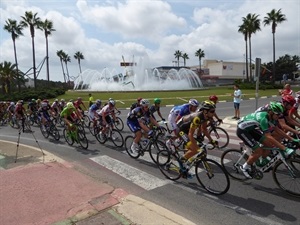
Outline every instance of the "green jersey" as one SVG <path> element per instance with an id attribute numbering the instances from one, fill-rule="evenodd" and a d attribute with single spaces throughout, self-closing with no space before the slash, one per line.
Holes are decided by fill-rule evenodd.
<path id="1" fill-rule="evenodd" d="M 266 132 L 272 132 L 276 125 L 276 121 L 270 119 L 268 113 L 269 112 L 254 112 L 243 117 L 239 122 L 237 126 L 238 126 L 238 128 L 249 131 L 249 130 L 258 129 L 265 133 Z"/>
<path id="2" fill-rule="evenodd" d="M 60 114 L 61 118 L 62 117 L 68 116 L 67 117 L 71 116 L 71 115 L 74 111 L 75 110 L 71 110 L 66 107 L 64 108 L 63 109 Z"/>

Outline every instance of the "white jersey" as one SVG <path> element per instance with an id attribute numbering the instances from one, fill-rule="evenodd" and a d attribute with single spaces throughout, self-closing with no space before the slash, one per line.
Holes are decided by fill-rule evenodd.
<path id="1" fill-rule="evenodd" d="M 108 104 L 104 106 L 99 113 L 100 116 L 101 114 L 101 116 L 105 114 L 105 115 L 112 114 L 110 113 L 114 112 L 115 108 L 113 107 L 114 108 L 109 108 L 109 104 Z"/>

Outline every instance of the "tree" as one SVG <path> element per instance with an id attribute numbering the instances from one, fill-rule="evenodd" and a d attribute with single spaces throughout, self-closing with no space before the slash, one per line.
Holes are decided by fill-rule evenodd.
<path id="1" fill-rule="evenodd" d="M 71 59 L 69 55 L 65 53 L 63 53 L 62 56 L 63 60 L 65 64 L 66 70 L 67 73 L 66 73 L 68 81 L 69 87 L 70 85 L 70 77 L 67 64 L 69 62 L 71 62 Z"/>
<path id="2" fill-rule="evenodd" d="M 174 55 L 177 60 L 177 64 L 179 68 L 179 60 L 181 56 L 182 58 L 182 52 L 180 50 L 176 50 L 178 51 L 175 51 Z"/>
<path id="3" fill-rule="evenodd" d="M 190 58 L 189 57 L 187 53 L 184 53 L 182 56 L 182 57 L 184 61 L 184 66 L 186 66 L 186 60 Z"/>
<path id="4" fill-rule="evenodd" d="M 11 34 L 12 41 L 13 41 L 14 54 L 15 60 L 16 70 L 17 76 L 19 71 L 18 68 L 18 63 L 17 56 L 16 45 L 15 40 L 19 38 L 19 36 L 23 35 L 22 30 L 23 29 L 21 25 L 19 23 L 18 25 L 16 20 L 9 19 L 6 21 L 6 25 L 4 25 L 4 30 L 5 30 Z M 21 87 L 19 79 L 18 81 L 18 88 L 19 92 L 21 91 Z"/>
<path id="5" fill-rule="evenodd" d="M 49 20 L 46 19 L 45 21 L 41 23 L 41 27 L 44 32 L 45 37 L 46 41 L 46 67 L 47 73 L 46 71 L 47 77 L 47 81 L 50 81 L 49 70 L 49 60 L 48 43 L 48 36 L 52 34 L 50 33 L 56 30 L 54 29 L 53 28 L 53 22 Z"/>
<path id="6" fill-rule="evenodd" d="M 249 50 L 250 68 L 250 80 L 253 81 L 252 70 L 252 58 L 251 41 L 251 37 L 253 33 L 254 35 L 257 31 L 261 30 L 260 27 L 260 19 L 258 19 L 258 17 L 259 15 L 249 13 L 247 16 L 242 18 L 243 20 L 243 24 L 244 28 L 246 31 L 248 36 L 249 42 Z"/>
<path id="7" fill-rule="evenodd" d="M 203 50 L 202 49 L 198 49 L 195 53 L 195 56 L 198 57 L 199 61 L 199 70 L 200 68 L 199 72 L 200 70 L 200 76 L 201 74 L 201 59 L 205 57 L 205 54 Z"/>
<path id="8" fill-rule="evenodd" d="M 34 14 L 30 11 L 26 11 L 25 14 L 25 16 L 21 16 L 22 20 L 20 23 L 22 27 L 27 28 L 25 27 L 29 27 L 32 40 L 32 46 L 33 64 L 33 68 L 34 82 L 34 86 L 35 90 L 37 88 L 36 83 L 37 75 L 36 77 L 36 72 L 35 53 L 35 45 L 34 41 L 35 33 L 35 28 L 42 30 L 41 29 L 41 20 L 38 16 L 37 18 L 37 13 Z"/>
<path id="9" fill-rule="evenodd" d="M 82 62 L 80 61 L 84 59 L 84 57 L 82 53 L 78 51 L 78 53 L 77 51 L 74 55 L 74 57 L 77 61 L 79 66 L 80 73 L 82 73 L 81 66 L 80 62 Z"/>
<path id="10" fill-rule="evenodd" d="M 272 28 L 273 42 L 273 63 L 272 78 L 273 83 L 275 80 L 275 36 L 276 28 L 278 24 L 283 22 L 287 20 L 286 19 L 285 15 L 281 13 L 281 9 L 280 9 L 277 11 L 274 9 L 270 11 L 272 12 L 267 13 L 267 16 L 263 18 L 265 19 L 263 20 L 264 26 L 269 25 L 271 24 Z"/>
<path id="11" fill-rule="evenodd" d="M 243 24 L 239 26 L 238 32 L 242 33 L 244 35 L 245 45 L 246 51 L 245 55 L 246 67 L 246 80 L 249 81 L 248 65 L 248 41 L 247 43 L 248 39 L 248 34 L 247 30 L 245 26 L 245 24 Z"/>
<path id="12" fill-rule="evenodd" d="M 58 52 L 57 50 L 57 55 L 60 59 L 62 69 L 64 80 L 65 84 L 66 82 L 66 76 L 64 70 L 63 61 L 63 57 L 65 54 L 63 50 L 59 50 Z"/>
<path id="13" fill-rule="evenodd" d="M 16 64 L 11 64 L 13 63 L 5 61 L 2 63 L 0 63 L 0 82 L 2 85 L 2 90 L 3 94 L 10 94 L 11 92 L 11 84 L 14 79 L 18 79 L 18 74 L 16 68 Z"/>

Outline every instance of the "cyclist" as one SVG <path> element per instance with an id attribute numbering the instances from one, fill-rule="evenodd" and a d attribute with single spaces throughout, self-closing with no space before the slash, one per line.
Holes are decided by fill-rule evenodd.
<path id="1" fill-rule="evenodd" d="M 173 135 L 173 137 L 166 142 L 166 146 L 167 146 L 169 150 L 172 150 L 172 142 L 176 140 L 178 137 L 178 132 L 179 130 L 177 124 L 178 120 L 182 117 L 196 111 L 198 106 L 199 106 L 199 102 L 195 99 L 190 99 L 188 103 L 186 104 L 176 106 L 172 108 L 168 116 L 168 122 L 170 126 L 170 130 L 172 131 Z"/>
<path id="2" fill-rule="evenodd" d="M 184 163 L 185 161 L 184 166 L 186 167 L 189 159 L 199 152 L 203 150 L 197 145 L 197 141 L 194 137 L 196 130 L 198 130 L 197 135 L 197 136 L 201 134 L 202 131 L 204 134 L 208 139 L 211 144 L 215 145 L 216 143 L 211 137 L 208 131 L 207 126 L 207 122 L 214 116 L 215 110 L 215 105 L 212 101 L 208 101 L 201 105 L 201 110 L 197 112 L 193 113 L 192 113 L 181 118 L 177 123 L 178 129 L 179 127 L 179 132 L 180 138 L 184 141 L 187 151 L 181 158 Z"/>
<path id="3" fill-rule="evenodd" d="M 76 101 L 73 102 L 73 104 L 78 111 L 82 116 L 81 117 L 84 115 L 84 111 L 81 106 L 82 105 L 86 111 L 86 109 L 87 109 L 84 103 L 85 102 L 83 102 L 81 97 L 78 97 Z"/>
<path id="4" fill-rule="evenodd" d="M 50 121 L 50 118 L 49 111 L 51 108 L 51 107 L 47 101 L 48 100 L 44 100 L 41 102 L 41 106 L 38 110 L 38 113 L 41 118 L 41 121 L 43 130 L 45 130 L 45 124 Z"/>
<path id="5" fill-rule="evenodd" d="M 88 114 L 89 118 L 93 121 L 93 127 L 95 127 L 97 122 L 96 122 L 100 117 L 97 112 L 97 111 L 101 109 L 101 100 L 97 99 L 94 104 L 93 103 L 89 109 Z"/>
<path id="6" fill-rule="evenodd" d="M 269 147 L 277 147 L 283 151 L 284 151 L 286 157 L 294 153 L 294 150 L 287 148 L 283 145 L 275 138 L 272 136 L 272 132 L 276 131 L 278 133 L 282 136 L 290 140 L 294 140 L 289 136 L 277 126 L 279 117 L 283 114 L 284 109 L 280 102 L 270 102 L 268 111 L 255 112 L 247 115 L 242 118 L 238 121 L 236 134 L 245 144 L 250 147 L 253 151 L 246 162 L 240 168 L 246 177 L 250 179 L 252 178 L 250 174 L 251 170 L 251 165 L 259 159 L 259 157 L 265 158 L 271 153 L 267 150 L 263 150 L 260 146 L 260 144 Z"/>
<path id="7" fill-rule="evenodd" d="M 115 122 L 116 121 L 115 110 L 115 106 L 116 104 L 114 100 L 112 99 L 110 99 L 106 105 L 100 110 L 99 114 L 102 124 L 103 128 L 99 135 L 101 135 L 105 134 L 107 130 L 109 125 L 111 125 L 112 121 L 112 118 Z"/>
<path id="8" fill-rule="evenodd" d="M 157 112 L 157 113 L 161 119 L 162 120 L 164 121 L 165 120 L 162 116 L 160 111 L 160 107 L 161 99 L 157 98 L 154 99 L 154 103 L 149 109 L 151 114 L 155 120 L 156 120 L 156 119 L 153 114 L 156 112 Z"/>
<path id="9" fill-rule="evenodd" d="M 76 117 L 80 118 L 80 116 L 73 103 L 72 102 L 68 102 L 66 105 L 66 107 L 61 111 L 60 115 L 64 120 L 65 124 L 67 125 L 68 131 L 71 131 L 73 125 L 72 124 L 76 118 Z"/>
<path id="10" fill-rule="evenodd" d="M 14 113 L 15 115 L 16 120 L 19 120 L 25 118 L 26 112 L 26 111 L 23 105 L 24 105 L 24 101 L 23 100 L 19 100 L 16 105 Z"/>
<path id="11" fill-rule="evenodd" d="M 61 99 L 59 103 L 59 112 L 61 112 L 66 105 L 65 99 Z"/>
<path id="12" fill-rule="evenodd" d="M 137 102 L 133 103 L 130 108 L 130 110 L 131 112 L 134 108 L 139 107 L 142 99 L 143 98 L 139 97 L 137 98 Z"/>
<path id="13" fill-rule="evenodd" d="M 129 113 L 127 119 L 127 124 L 129 128 L 135 135 L 135 137 L 132 144 L 131 149 L 132 152 L 136 152 L 139 148 L 138 144 L 142 136 L 142 131 L 151 136 L 152 132 L 148 126 L 144 124 L 144 119 L 149 121 L 154 125 L 158 127 L 159 127 L 156 120 L 154 119 L 149 110 L 150 102 L 146 99 L 142 99 L 140 102 L 140 106 L 135 108 L 131 111 Z"/>
<path id="14" fill-rule="evenodd" d="M 28 104 L 27 108 L 29 112 L 29 115 L 31 115 L 38 110 L 36 100 L 34 99 L 32 99 Z"/>
<path id="15" fill-rule="evenodd" d="M 60 111 L 59 103 L 58 99 L 54 99 L 56 100 L 52 103 L 51 108 L 52 111 L 54 115 L 53 116 L 55 117 L 59 115 Z"/>
<path id="16" fill-rule="evenodd" d="M 216 105 L 218 101 L 218 97 L 216 95 L 213 95 L 209 96 L 209 98 L 210 102 L 211 101 Z M 214 117 L 216 118 L 219 123 L 223 123 L 223 120 L 219 118 L 216 112 L 215 113 Z"/>
<path id="17" fill-rule="evenodd" d="M 297 121 L 296 119 L 300 120 L 298 119 L 300 119 L 300 114 L 299 116 L 298 110 L 300 102 L 300 92 L 297 92 L 296 95 L 295 100 L 296 102 L 290 110 L 289 112 L 289 116 L 293 119 Z"/>

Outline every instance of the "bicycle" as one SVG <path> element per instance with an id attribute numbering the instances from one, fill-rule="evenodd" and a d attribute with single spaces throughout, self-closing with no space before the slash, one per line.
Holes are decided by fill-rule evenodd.
<path id="1" fill-rule="evenodd" d="M 273 179 L 277 186 L 291 195 L 300 196 L 300 160 L 292 157 L 286 159 L 283 152 L 278 148 L 275 147 L 271 148 L 262 146 L 262 148 L 266 150 L 270 150 L 271 152 L 270 156 L 271 160 L 266 164 L 261 167 L 257 166 L 255 162 L 251 167 L 251 172 L 249 173 L 255 180 L 260 180 L 264 177 L 263 173 L 271 170 Z M 237 180 L 242 181 L 249 180 L 244 175 L 240 168 L 247 160 L 250 154 L 251 149 L 242 142 L 240 144 L 240 149 L 229 149 L 223 152 L 221 159 L 221 163 L 223 167 L 229 176 Z"/>
<path id="2" fill-rule="evenodd" d="M 209 129 L 208 130 L 209 133 L 212 139 L 218 141 L 218 148 L 221 149 L 227 147 L 229 143 L 229 136 L 226 130 L 220 127 L 219 128 L 220 122 L 216 121 L 210 121 L 208 124 Z M 201 143 L 204 140 L 205 136 L 203 132 L 202 131 L 200 138 Z M 211 150 L 215 148 L 217 146 L 213 145 L 208 145 L 208 150 Z"/>
<path id="3" fill-rule="evenodd" d="M 114 117 L 117 119 L 115 121 L 111 115 L 111 119 L 115 128 L 116 129 L 120 131 L 122 131 L 124 128 L 124 124 L 123 120 L 119 117 L 118 116 Z M 118 115 L 122 113 L 119 111 L 117 111 Z"/>
<path id="4" fill-rule="evenodd" d="M 203 188 L 211 194 L 220 195 L 227 193 L 230 187 L 230 180 L 228 175 L 223 168 L 219 163 L 211 159 L 207 158 L 207 144 L 202 144 L 201 149 L 203 151 L 199 152 L 190 159 L 188 161 L 188 166 L 186 167 L 184 166 L 184 162 L 181 160 L 182 156 L 179 151 L 174 151 L 166 150 L 160 151 L 157 155 L 157 164 L 160 170 L 165 177 L 171 180 L 175 181 L 182 177 L 185 178 L 189 178 L 189 172 L 194 166 L 195 170 L 195 175 L 198 181 Z"/>
<path id="5" fill-rule="evenodd" d="M 60 138 L 60 134 L 56 126 L 52 120 L 49 121 L 48 121 L 43 125 L 41 121 L 40 125 L 40 129 L 42 134 L 46 139 L 47 137 L 48 139 L 49 135 L 53 136 L 56 141 L 58 141 Z"/>
<path id="6" fill-rule="evenodd" d="M 100 125 L 94 129 L 95 136 L 99 143 L 104 144 L 107 140 L 111 140 L 116 147 L 122 147 L 124 143 L 124 139 L 122 135 L 118 130 L 113 128 L 112 124 L 108 124 L 105 132 L 102 130 L 104 129 L 101 124 L 102 123 L 99 123 Z"/>
<path id="7" fill-rule="evenodd" d="M 74 142 L 78 143 L 82 148 L 87 149 L 88 147 L 88 140 L 86 137 L 83 125 L 81 123 L 77 122 L 73 124 L 72 129 L 73 130 L 69 130 L 66 126 L 63 131 L 63 135 L 67 143 L 71 146 L 75 143 Z"/>
<path id="8" fill-rule="evenodd" d="M 147 138 L 144 137 L 144 133 L 143 136 L 138 144 L 138 150 L 134 151 L 131 150 L 131 147 L 135 138 L 134 136 L 130 135 L 125 138 L 125 149 L 129 156 L 135 159 L 139 158 L 139 157 L 144 155 L 144 153 L 148 151 L 150 156 L 154 163 L 158 162 L 157 161 L 156 159 L 156 155 L 159 151 L 163 150 L 167 150 L 167 148 L 163 141 L 158 140 L 159 132 L 156 131 L 158 130 L 153 130 L 153 134 L 152 135 L 147 137 Z"/>

